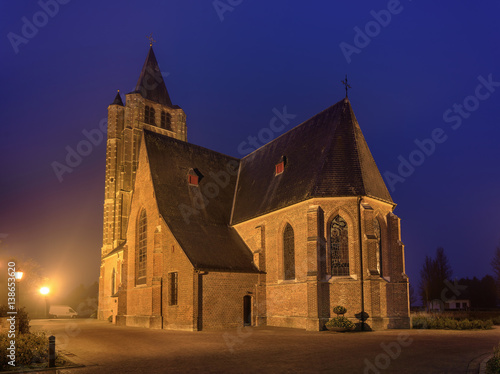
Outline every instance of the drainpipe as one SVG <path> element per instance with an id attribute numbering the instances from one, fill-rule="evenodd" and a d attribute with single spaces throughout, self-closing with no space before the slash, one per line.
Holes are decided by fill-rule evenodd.
<path id="1" fill-rule="evenodd" d="M 160 279 L 160 310 L 161 324 L 161 328 L 162 330 L 164 326 L 163 323 L 163 275 Z"/>
<path id="2" fill-rule="evenodd" d="M 359 239 L 360 261 L 360 270 L 361 292 L 361 331 L 365 331 L 365 324 L 364 320 L 365 318 L 364 295 L 364 280 L 363 257 L 362 245 L 361 214 L 361 205 L 362 197 L 358 196 L 357 200 L 358 204 L 358 227 Z"/>

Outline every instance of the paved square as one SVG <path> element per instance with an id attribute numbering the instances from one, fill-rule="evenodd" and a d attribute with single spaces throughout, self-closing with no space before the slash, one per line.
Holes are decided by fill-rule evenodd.
<path id="1" fill-rule="evenodd" d="M 64 373 L 274 373 L 466 373 L 469 363 L 490 351 L 500 341 L 500 328 L 484 331 L 412 330 L 391 330 L 375 332 L 356 333 L 308 332 L 302 330 L 275 328 L 250 328 L 219 331 L 186 332 L 114 326 L 106 322 L 91 320 L 33 320 L 32 331 L 45 330 L 55 335 L 58 349 L 75 355 L 70 358 L 87 366 L 83 368 L 63 370 Z"/>

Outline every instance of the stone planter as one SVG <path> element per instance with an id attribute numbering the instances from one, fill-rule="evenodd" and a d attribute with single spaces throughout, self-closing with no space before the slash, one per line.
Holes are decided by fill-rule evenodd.
<path id="1" fill-rule="evenodd" d="M 330 327 L 326 326 L 326 327 L 329 331 L 342 332 L 350 331 L 350 329 L 342 327 Z"/>

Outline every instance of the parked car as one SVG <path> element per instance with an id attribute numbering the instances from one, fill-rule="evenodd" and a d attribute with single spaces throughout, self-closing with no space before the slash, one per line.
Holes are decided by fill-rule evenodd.
<path id="1" fill-rule="evenodd" d="M 49 318 L 76 318 L 78 314 L 77 312 L 73 310 L 70 306 L 66 305 L 51 305 L 49 311 Z"/>

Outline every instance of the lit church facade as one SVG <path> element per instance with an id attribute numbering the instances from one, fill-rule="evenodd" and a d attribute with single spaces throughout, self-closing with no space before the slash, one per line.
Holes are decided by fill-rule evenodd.
<path id="1" fill-rule="evenodd" d="M 346 316 L 356 323 L 363 314 L 371 329 L 409 328 L 408 280 L 404 266 L 404 249 L 400 235 L 400 220 L 393 212 L 395 206 L 367 145 L 348 99 L 343 99 L 241 159 L 231 157 L 187 142 L 186 115 L 180 107 L 172 104 L 151 46 L 134 92 L 125 95 L 125 105 L 119 93 L 108 109 L 108 131 L 106 163 L 103 240 L 99 287 L 99 319 L 109 319 L 119 325 L 188 330 L 220 329 L 246 325 L 291 327 L 317 331 L 333 316 L 332 307 L 343 304 L 348 310 Z"/>

